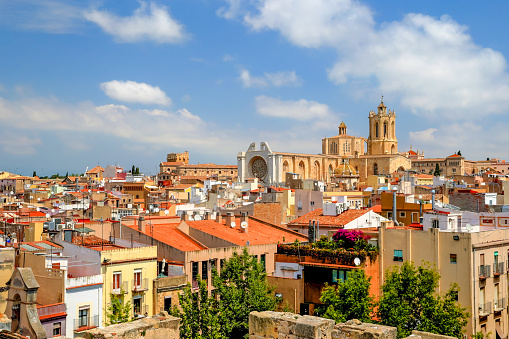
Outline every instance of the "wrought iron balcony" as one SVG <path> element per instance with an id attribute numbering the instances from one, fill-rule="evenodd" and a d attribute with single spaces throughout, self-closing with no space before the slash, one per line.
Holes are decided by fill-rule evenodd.
<path id="1" fill-rule="evenodd" d="M 499 312 L 503 310 L 503 309 L 507 307 L 507 302 L 506 298 L 501 298 L 499 299 L 495 299 L 494 302 L 494 311 Z"/>
<path id="2" fill-rule="evenodd" d="M 120 285 L 113 282 L 111 285 L 111 293 L 117 295 L 119 295 L 127 292 L 128 290 L 128 281 L 122 281 L 120 284 Z"/>
<path id="3" fill-rule="evenodd" d="M 74 319 L 74 331 L 77 332 L 85 331 L 100 326 L 99 321 L 99 315 L 95 315 L 93 316 L 81 317 L 77 319 Z"/>
<path id="4" fill-rule="evenodd" d="M 491 266 L 489 265 L 480 265 L 479 268 L 479 279 L 483 280 L 484 279 L 489 278 L 491 275 Z"/>
<path id="5" fill-rule="evenodd" d="M 491 302 L 486 302 L 488 303 L 480 304 L 479 305 L 479 315 L 480 317 L 484 317 L 492 313 L 491 304 Z"/>
<path id="6" fill-rule="evenodd" d="M 499 276 L 505 272 L 504 269 L 504 262 L 501 262 L 493 265 L 493 269 L 494 277 L 498 277 Z"/>
<path id="7" fill-rule="evenodd" d="M 143 292 L 148 290 L 148 278 L 144 278 L 140 280 L 142 281 L 136 281 L 134 278 L 132 281 L 132 291 L 135 292 Z"/>

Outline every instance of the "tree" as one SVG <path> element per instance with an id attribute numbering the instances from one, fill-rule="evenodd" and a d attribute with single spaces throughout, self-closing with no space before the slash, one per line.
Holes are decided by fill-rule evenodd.
<path id="1" fill-rule="evenodd" d="M 462 155 L 460 149 L 457 153 L 457 155 L 461 156 Z"/>
<path id="2" fill-rule="evenodd" d="M 132 165 L 131 174 L 135 175 L 133 174 L 135 174 L 135 167 L 136 166 Z"/>
<path id="3" fill-rule="evenodd" d="M 416 268 L 413 263 L 407 261 L 401 267 L 395 266 L 387 271 L 385 275 L 385 281 L 382 287 L 382 293 L 378 305 L 378 316 L 383 325 L 396 327 L 398 332 L 398 338 L 408 337 L 412 330 L 417 330 L 461 338 L 464 332 L 463 327 L 467 324 L 468 312 L 456 302 L 456 297 L 459 290 L 457 284 L 452 285 L 444 296 L 438 296 L 434 294 L 440 277 L 435 267 L 430 267 L 429 264 L 422 265 Z"/>
<path id="4" fill-rule="evenodd" d="M 276 306 L 276 300 L 274 294 L 274 288 L 269 285 L 266 277 L 265 268 L 258 262 L 257 258 L 250 255 L 246 246 L 241 254 L 234 253 L 229 260 L 225 261 L 219 273 L 215 270 L 212 273 L 212 280 L 218 300 L 217 308 L 219 316 L 219 324 L 224 338 L 238 338 L 247 337 L 249 327 L 248 320 L 250 311 L 259 311 L 274 310 Z"/>
<path id="5" fill-rule="evenodd" d="M 219 339 L 223 338 L 221 335 L 218 320 L 218 315 L 216 310 L 217 302 L 214 298 L 209 297 L 206 283 L 198 276 L 198 280 L 199 292 L 193 293 L 189 282 L 179 297 L 180 308 L 173 308 L 171 313 L 175 316 L 181 318 L 180 335 L 181 338 L 199 339 Z"/>
<path id="6" fill-rule="evenodd" d="M 434 171 L 433 175 L 435 176 L 439 176 L 441 171 L 438 163 L 436 163 L 435 171 Z"/>
<path id="7" fill-rule="evenodd" d="M 135 172 L 136 175 L 139 175 L 140 173 L 139 169 L 140 168 L 136 167 Z"/>
<path id="8" fill-rule="evenodd" d="M 36 177 L 37 176 L 36 171 L 33 171 L 33 173 L 32 177 Z"/>
<path id="9" fill-rule="evenodd" d="M 109 325 L 131 321 L 132 307 L 130 300 L 124 303 L 124 297 L 126 293 L 122 289 L 119 295 L 111 294 L 110 299 L 111 297 L 111 302 L 107 309 L 108 326 Z"/>
<path id="10" fill-rule="evenodd" d="M 337 286 L 330 285 L 326 285 L 321 294 L 320 300 L 324 305 L 317 309 L 317 315 L 326 318 L 332 319 L 338 322 L 344 322 L 351 319 L 357 319 L 364 322 L 371 322 L 372 315 L 374 304 L 374 298 L 369 293 L 370 284 L 371 277 L 366 276 L 364 270 L 357 269 L 347 272 L 347 280 L 338 282 Z"/>

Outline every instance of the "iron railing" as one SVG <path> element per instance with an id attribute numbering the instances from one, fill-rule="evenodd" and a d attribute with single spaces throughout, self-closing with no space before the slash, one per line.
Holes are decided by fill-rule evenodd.
<path id="1" fill-rule="evenodd" d="M 99 321 L 99 315 L 93 315 L 95 316 L 79 317 L 78 319 L 74 319 L 74 331 L 77 332 L 83 331 L 100 326 Z"/>
<path id="2" fill-rule="evenodd" d="M 485 279 L 490 277 L 491 275 L 491 266 L 489 265 L 480 265 L 479 268 L 479 279 Z"/>
<path id="3" fill-rule="evenodd" d="M 488 315 L 492 313 L 491 304 L 491 302 L 486 302 L 488 303 L 480 304 L 479 305 L 479 316 L 483 317 Z"/>
<path id="4" fill-rule="evenodd" d="M 500 311 L 507 307 L 507 303 L 506 298 L 501 298 L 499 299 L 495 299 L 494 302 L 494 310 L 496 311 Z"/>
<path id="5" fill-rule="evenodd" d="M 134 278 L 132 281 L 132 291 L 134 292 L 138 292 L 147 291 L 148 289 L 148 278 L 144 278 L 140 280 L 142 281 L 137 282 Z"/>
<path id="6" fill-rule="evenodd" d="M 120 287 L 119 285 L 112 282 L 111 287 L 112 294 L 116 294 L 117 295 L 125 293 L 128 291 L 128 281 L 123 281 L 120 283 Z"/>

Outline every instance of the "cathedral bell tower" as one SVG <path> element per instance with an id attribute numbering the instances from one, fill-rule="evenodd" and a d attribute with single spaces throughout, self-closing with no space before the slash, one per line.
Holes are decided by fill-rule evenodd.
<path id="1" fill-rule="evenodd" d="M 371 111 L 369 113 L 369 136 L 367 142 L 367 154 L 371 155 L 394 154 L 398 154 L 398 144 L 395 131 L 395 120 L 396 118 L 395 111 L 387 111 L 387 107 L 383 104 L 383 96 L 380 104 L 377 108 L 377 112 Z"/>

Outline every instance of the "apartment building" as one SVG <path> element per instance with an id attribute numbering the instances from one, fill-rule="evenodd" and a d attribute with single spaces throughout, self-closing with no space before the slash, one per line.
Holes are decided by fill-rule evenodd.
<path id="1" fill-rule="evenodd" d="M 427 262 L 435 264 L 441 276 L 436 293 L 445 294 L 453 282 L 459 284 L 458 302 L 470 312 L 465 335 L 471 336 L 481 331 L 485 337 L 491 332 L 492 337 L 504 338 L 508 332 L 508 312 L 507 308 L 508 292 L 508 276 L 507 265 L 509 261 L 509 229 L 478 226 L 462 226 L 461 213 L 437 213 L 424 215 L 424 230 L 418 230 L 406 228 L 388 228 L 384 225 L 379 229 L 380 259 L 380 272 L 384 272 L 389 268 L 395 265 L 401 265 L 405 261 L 412 261 L 417 265 Z M 382 285 L 384 276 L 380 274 L 380 285 Z"/>

